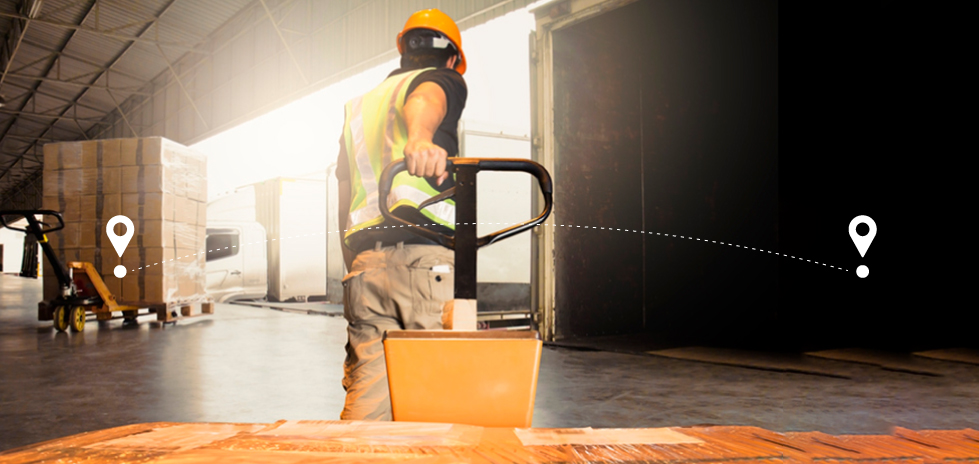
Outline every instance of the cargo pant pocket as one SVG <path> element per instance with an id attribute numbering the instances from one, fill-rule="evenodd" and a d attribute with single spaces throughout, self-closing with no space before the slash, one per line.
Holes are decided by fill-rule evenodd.
<path id="1" fill-rule="evenodd" d="M 354 301 L 360 291 L 360 282 L 363 271 L 356 271 L 348 273 L 342 280 L 343 290 L 343 302 L 344 316 L 347 321 L 354 321 L 353 316 L 355 313 L 353 306 Z"/>
<path id="2" fill-rule="evenodd" d="M 441 315 L 445 303 L 453 298 L 453 267 L 451 263 L 436 259 L 422 259 L 408 267 L 412 288 L 412 307 L 417 319 L 414 329 L 419 330 L 432 330 L 441 328 Z M 408 329 L 409 321 L 405 321 Z"/>

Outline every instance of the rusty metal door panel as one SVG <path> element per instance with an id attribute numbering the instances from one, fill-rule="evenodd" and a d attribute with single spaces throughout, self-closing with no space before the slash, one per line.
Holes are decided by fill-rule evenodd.
<path id="1" fill-rule="evenodd" d="M 639 74 L 618 46 L 619 53 L 609 53 L 621 37 L 611 27 L 591 27 L 599 18 L 554 34 L 554 118 L 558 217 L 561 222 L 574 228 L 557 228 L 555 241 L 557 310 L 556 330 L 558 336 L 578 336 L 620 333 L 623 327 L 642 327 L 642 235 L 636 231 L 642 229 L 640 97 Z"/>

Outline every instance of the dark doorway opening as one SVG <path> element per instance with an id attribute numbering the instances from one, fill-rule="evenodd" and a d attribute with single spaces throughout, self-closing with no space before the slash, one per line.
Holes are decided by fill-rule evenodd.
<path id="1" fill-rule="evenodd" d="M 753 345 L 762 334 L 771 334 L 778 317 L 778 259 L 766 251 L 778 249 L 778 27 L 777 4 L 703 1 L 639 1 L 554 33 L 554 107 L 556 146 L 556 200 L 561 222 L 574 228 L 556 228 L 556 333 L 559 339 L 644 333 L 661 345 L 712 344 Z"/>

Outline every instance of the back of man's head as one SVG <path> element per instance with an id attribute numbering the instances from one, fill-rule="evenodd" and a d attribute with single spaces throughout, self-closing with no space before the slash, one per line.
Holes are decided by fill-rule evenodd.
<path id="1" fill-rule="evenodd" d="M 413 29 L 405 33 L 401 39 L 401 43 L 403 52 L 401 56 L 401 67 L 407 69 L 415 69 L 431 67 L 445 68 L 450 58 L 459 54 L 452 42 L 439 32 L 427 29 Z"/>

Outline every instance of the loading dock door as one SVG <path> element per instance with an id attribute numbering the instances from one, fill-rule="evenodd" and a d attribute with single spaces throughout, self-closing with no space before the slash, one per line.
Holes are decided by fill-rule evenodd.
<path id="1" fill-rule="evenodd" d="M 555 176 L 555 210 L 553 234 L 553 339 L 644 332 L 657 334 L 680 344 L 753 341 L 777 319 L 778 260 L 758 250 L 777 250 L 778 186 L 777 139 L 777 4 L 673 0 L 642 0 L 578 21 L 560 19 L 542 27 L 542 14 L 538 11 L 538 51 L 546 71 L 537 70 L 538 114 L 535 135 L 543 139 L 543 159 Z M 595 10 L 594 2 L 571 2 L 565 12 L 555 8 L 549 13 L 573 17 L 579 4 Z"/>

